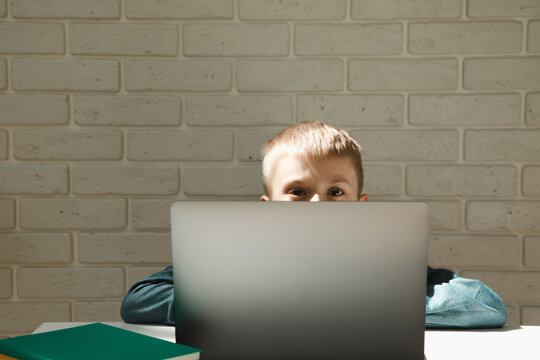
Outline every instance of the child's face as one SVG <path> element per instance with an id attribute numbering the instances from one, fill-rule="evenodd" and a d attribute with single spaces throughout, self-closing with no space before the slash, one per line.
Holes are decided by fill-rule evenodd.
<path id="1" fill-rule="evenodd" d="M 358 179 L 351 159 L 344 157 L 332 157 L 316 160 L 303 157 L 283 157 L 276 160 L 271 173 L 268 177 L 268 183 L 270 195 L 263 195 L 259 200 L 266 201 L 367 201 L 367 195 L 358 194 Z"/>

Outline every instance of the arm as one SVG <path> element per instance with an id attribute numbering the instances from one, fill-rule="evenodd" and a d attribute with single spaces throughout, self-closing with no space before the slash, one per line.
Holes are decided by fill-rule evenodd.
<path id="1" fill-rule="evenodd" d="M 121 305 L 121 315 L 124 321 L 131 323 L 147 323 L 172 325 L 175 321 L 174 312 L 174 297 L 173 274 L 172 265 L 159 272 L 134 284 L 128 291 Z"/>
<path id="2" fill-rule="evenodd" d="M 432 269 L 428 267 L 428 276 L 426 302 L 426 328 L 486 328 L 503 326 L 506 321 L 506 309 L 500 297 L 487 286 L 477 280 L 463 278 L 452 272 L 444 269 Z"/>

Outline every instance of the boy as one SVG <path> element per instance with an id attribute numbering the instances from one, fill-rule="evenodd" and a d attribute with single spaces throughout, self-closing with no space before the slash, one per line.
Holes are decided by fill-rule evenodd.
<path id="1" fill-rule="evenodd" d="M 328 124 L 317 122 L 304 122 L 292 126 L 268 142 L 263 150 L 263 182 L 265 194 L 260 197 L 260 201 L 368 201 L 368 195 L 362 193 L 364 175 L 362 166 L 360 146 L 342 130 Z M 506 322 L 506 310 L 500 298 L 490 289 L 479 281 L 462 278 L 448 270 L 440 269 L 428 269 L 426 304 L 426 328 L 455 327 L 500 327 Z M 122 302 L 121 315 L 125 322 L 174 324 L 173 286 L 172 267 L 169 267 L 133 285 Z"/>

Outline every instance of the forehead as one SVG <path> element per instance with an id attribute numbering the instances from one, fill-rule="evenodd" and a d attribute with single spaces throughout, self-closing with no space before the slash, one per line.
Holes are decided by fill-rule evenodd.
<path id="1" fill-rule="evenodd" d="M 340 178 L 351 181 L 357 181 L 353 161 L 348 157 L 333 156 L 321 158 L 316 158 L 304 156 L 287 156 L 283 155 L 273 161 L 271 173 L 269 175 L 270 181 L 287 181 L 295 177 L 311 177 L 313 176 L 331 178 Z"/>

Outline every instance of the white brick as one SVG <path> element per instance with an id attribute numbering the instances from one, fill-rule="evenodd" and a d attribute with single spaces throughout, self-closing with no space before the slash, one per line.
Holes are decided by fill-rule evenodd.
<path id="1" fill-rule="evenodd" d="M 525 306 L 521 308 L 521 311 L 522 325 L 535 326 L 536 326 L 540 325 L 540 306 Z"/>
<path id="2" fill-rule="evenodd" d="M 294 29 L 294 50 L 296 55 L 380 55 L 401 54 L 402 50 L 403 36 L 402 24 L 371 24 L 367 25 L 359 24 L 349 24 L 345 25 L 337 24 L 328 25 L 312 24 L 296 25 Z"/>
<path id="3" fill-rule="evenodd" d="M 491 17 L 495 16 L 500 17 L 510 16 L 514 17 L 521 16 L 540 16 L 540 3 L 536 0 L 469 0 L 467 3 L 467 15 L 471 17 Z"/>
<path id="4" fill-rule="evenodd" d="M 0 263 L 5 264 L 24 264 L 47 263 L 70 263 L 72 260 L 72 250 L 71 235 L 67 233 L 15 233 L 0 233 L 0 238 L 2 245 L 2 251 L 0 254 Z"/>
<path id="5" fill-rule="evenodd" d="M 400 166 L 376 166 L 366 165 L 364 168 L 364 189 L 361 191 L 368 194 L 371 198 L 375 197 L 396 196 L 401 195 L 401 170 Z"/>
<path id="6" fill-rule="evenodd" d="M 521 232 L 536 232 L 540 231 L 540 222 L 537 220 L 540 219 L 540 201 L 468 201 L 466 207 L 466 215 L 467 229 L 471 230 L 488 231 Z"/>
<path id="7" fill-rule="evenodd" d="M 237 62 L 237 87 L 239 91 L 337 91 L 343 89 L 343 78 L 344 66 L 342 60 L 336 60 L 330 59 L 328 60 L 241 60 Z"/>
<path id="8" fill-rule="evenodd" d="M 476 236 L 466 235 L 435 235 L 430 237 L 429 242 L 429 262 L 432 266 L 439 267 L 451 267 L 510 268 L 517 267 L 520 259 L 520 244 L 519 239 L 515 236 L 488 236 L 480 235 Z"/>
<path id="9" fill-rule="evenodd" d="M 93 19 L 116 18 L 120 18 L 120 0 L 41 0 L 37 2 L 33 0 L 11 0 L 11 13 L 14 18 L 89 18 Z"/>
<path id="10" fill-rule="evenodd" d="M 449 201 L 423 201 L 429 206 L 429 218 L 430 230 L 437 231 L 460 230 L 462 227 L 461 206 L 459 201 L 447 200 Z"/>
<path id="11" fill-rule="evenodd" d="M 8 155 L 8 135 L 6 131 L 4 131 L 0 130 L 0 159 L 7 159 Z"/>
<path id="12" fill-rule="evenodd" d="M 117 263 L 121 264 L 130 263 L 142 264 L 147 263 L 171 263 L 171 237 L 170 233 L 145 233 L 139 232 L 137 233 L 81 233 L 78 237 L 78 258 L 81 263 Z"/>
<path id="13" fill-rule="evenodd" d="M 186 24 L 183 28 L 183 45 L 184 55 L 189 56 L 286 56 L 289 51 L 289 26 L 285 24 Z"/>
<path id="14" fill-rule="evenodd" d="M 19 333 L 30 334 L 44 322 L 67 322 L 71 321 L 71 315 L 70 304 L 67 302 L 53 302 L 49 303 L 39 302 L 2 302 L 0 305 L 0 312 L 2 315 L 2 320 L 0 323 L 0 332 L 7 333 Z"/>
<path id="15" fill-rule="evenodd" d="M 528 35 L 527 39 L 528 39 L 527 51 L 533 53 L 540 53 L 540 21 L 530 21 L 528 27 Z"/>
<path id="16" fill-rule="evenodd" d="M 376 19 L 405 19 L 428 18 L 459 18 L 461 15 L 461 0 L 352 0 L 352 15 L 353 19 L 369 20 Z"/>
<path id="17" fill-rule="evenodd" d="M 345 0 L 239 0 L 239 17 L 243 20 L 335 20 L 342 19 L 346 16 L 347 5 Z"/>
<path id="18" fill-rule="evenodd" d="M 168 24 L 155 25 L 153 24 L 71 24 L 69 27 L 69 49 L 72 54 L 109 55 L 152 55 L 173 56 L 178 54 L 178 29 L 176 25 Z"/>
<path id="19" fill-rule="evenodd" d="M 382 126 L 387 127 L 403 125 L 403 113 L 404 103 L 403 96 L 399 95 L 300 95 L 297 99 L 297 113 L 298 121 L 320 121 L 330 123 L 339 127 L 344 126 Z"/>
<path id="20" fill-rule="evenodd" d="M 0 25 L 0 53 L 7 54 L 63 54 L 65 50 L 64 47 L 64 26 L 60 24 L 21 23 L 4 23 Z"/>
<path id="21" fill-rule="evenodd" d="M 15 227 L 15 200 L 11 199 L 0 199 L 0 212 L 3 216 L 0 216 L 0 229 L 11 229 Z"/>
<path id="22" fill-rule="evenodd" d="M 262 171 L 260 166 L 245 166 L 241 167 L 235 166 L 215 166 L 211 167 L 195 166 L 183 167 L 183 186 L 185 194 L 191 196 L 254 196 L 263 195 L 262 180 Z"/>
<path id="23" fill-rule="evenodd" d="M 257 126 L 286 125 L 291 124 L 293 119 L 292 100 L 290 96 L 194 96 L 186 98 L 186 123 L 191 126 Z"/>
<path id="24" fill-rule="evenodd" d="M 118 131 L 74 131 L 60 129 L 62 130 L 23 130 L 15 131 L 13 137 L 14 154 L 15 158 L 26 160 L 30 159 L 47 160 L 107 160 L 120 159 L 122 156 L 122 133 Z"/>
<path id="25" fill-rule="evenodd" d="M 524 239 L 524 249 L 523 251 L 524 255 L 524 259 L 523 261 L 525 266 L 529 268 L 540 268 L 540 236 L 526 236 Z"/>
<path id="26" fill-rule="evenodd" d="M 152 194 L 157 195 L 169 195 L 176 194 L 179 190 L 179 171 L 177 165 L 165 166 L 128 166 L 113 165 L 109 166 L 74 166 L 72 169 L 72 190 L 74 194 L 90 195 L 91 194 L 118 194 L 122 195 L 135 194 L 148 195 Z"/>
<path id="27" fill-rule="evenodd" d="M 100 199 L 54 198 L 29 198 L 27 199 L 21 199 L 19 204 L 20 222 L 21 227 L 25 229 L 87 229 L 91 230 L 110 229 L 123 229 L 126 225 L 126 199 Z"/>
<path id="28" fill-rule="evenodd" d="M 10 298 L 12 293 L 12 276 L 11 269 L 7 268 L 0 268 L 0 299 L 3 299 Z"/>
<path id="29" fill-rule="evenodd" d="M 540 276 L 540 272 L 510 271 L 463 271 L 461 275 L 468 278 L 478 279 L 490 287 L 502 298 L 504 302 L 513 303 L 540 303 L 540 287 L 538 287 L 538 279 Z"/>
<path id="30" fill-rule="evenodd" d="M 469 130 L 465 131 L 464 144 L 465 148 L 464 155 L 466 160 L 499 160 L 516 161 L 523 160 L 538 161 L 540 158 L 540 129 L 535 130 L 504 129 L 506 130 Z"/>
<path id="31" fill-rule="evenodd" d="M 234 12 L 233 0 L 125 0 L 126 12 L 126 18 L 156 19 L 229 19 L 233 18 Z"/>
<path id="32" fill-rule="evenodd" d="M 520 116 L 521 98 L 519 94 L 483 94 L 465 95 L 449 94 L 447 95 L 411 95 L 409 98 L 409 123 L 414 125 L 429 126 L 450 126 L 473 125 L 515 125 L 520 123 Z"/>
<path id="33" fill-rule="evenodd" d="M 5 89 L 7 86 L 7 69 L 6 60 L 2 58 L 0 58 L 0 90 Z"/>
<path id="34" fill-rule="evenodd" d="M 62 95 L 18 95 L 6 94 L 0 96 L 0 107 L 2 110 L 2 114 L 0 117 L 0 124 L 7 125 L 56 125 L 67 124 L 69 119 L 68 96 Z"/>
<path id="35" fill-rule="evenodd" d="M 241 131 L 237 133 L 236 151 L 238 160 L 243 161 L 258 161 L 262 160 L 261 151 L 266 142 L 280 133 L 283 129 L 274 129 L 276 130 L 256 131 Z"/>
<path id="36" fill-rule="evenodd" d="M 98 301 L 94 302 L 78 301 L 74 305 L 74 322 L 122 322 L 120 311 L 121 301 Z"/>
<path id="37" fill-rule="evenodd" d="M 526 116 L 525 120 L 526 124 L 532 126 L 536 126 L 540 125 L 540 93 L 531 93 L 526 95 L 525 116 Z"/>
<path id="38" fill-rule="evenodd" d="M 134 229 L 142 229 L 146 230 L 155 229 L 170 229 L 170 210 L 172 203 L 176 201 L 175 199 L 171 199 L 132 199 L 131 204 L 131 224 Z"/>
<path id="39" fill-rule="evenodd" d="M 514 326 L 518 327 L 521 325 L 520 312 L 517 306 L 505 304 L 507 315 L 507 320 L 505 324 L 503 325 L 506 327 Z"/>
<path id="40" fill-rule="evenodd" d="M 115 91 L 119 90 L 119 62 L 114 60 L 93 60 L 71 59 L 12 59 L 12 85 L 15 90 L 54 90 L 63 91 L 67 90 L 80 91 Z"/>
<path id="41" fill-rule="evenodd" d="M 20 298 L 27 299 L 39 298 L 43 299 L 80 298 L 122 297 L 124 293 L 124 270 L 121 268 L 21 268 L 18 272 L 18 294 Z"/>
<path id="42" fill-rule="evenodd" d="M 523 168 L 522 182 L 523 180 L 522 187 L 522 191 L 523 195 L 527 196 L 538 197 L 540 196 L 540 166 L 527 166 Z"/>
<path id="43" fill-rule="evenodd" d="M 504 53 L 519 52 L 521 49 L 521 43 L 522 27 L 520 22 L 453 22 L 451 23 L 422 23 L 409 25 L 409 32 L 408 51 L 414 54 L 465 54 L 488 53 Z"/>
<path id="44" fill-rule="evenodd" d="M 133 60 L 124 62 L 125 86 L 127 90 L 183 91 L 226 91 L 230 90 L 232 83 L 232 63 L 228 60 L 162 60 L 158 61 L 146 60 Z"/>
<path id="45" fill-rule="evenodd" d="M 68 190 L 68 169 L 66 165 L 49 165 L 5 164 L 0 164 L 0 193 L 7 194 L 67 194 Z"/>
<path id="46" fill-rule="evenodd" d="M 464 78 L 464 88 L 469 89 L 492 89 L 496 90 L 505 89 L 540 89 L 540 57 L 521 57 L 519 58 L 485 58 L 465 59 L 463 64 Z"/>
<path id="47" fill-rule="evenodd" d="M 515 196 L 517 192 L 517 171 L 515 167 L 511 166 L 482 166 L 462 165 L 458 166 L 440 165 L 431 166 L 417 165 L 408 165 L 406 173 L 406 179 L 407 195 L 416 196 Z"/>
<path id="48" fill-rule="evenodd" d="M 349 74 L 348 85 L 350 90 L 446 90 L 457 88 L 458 70 L 457 61 L 454 59 L 380 59 L 360 60 L 349 60 Z"/>
<path id="49" fill-rule="evenodd" d="M 75 122 L 80 125 L 100 125 L 123 126 L 167 126 L 180 125 L 181 119 L 181 102 L 180 97 L 170 96 L 84 96 L 73 96 L 74 118 Z"/>
<path id="50" fill-rule="evenodd" d="M 129 160 L 177 160 L 208 161 L 231 160 L 233 152 L 233 132 L 222 131 L 129 131 L 127 138 L 127 155 Z"/>
<path id="51" fill-rule="evenodd" d="M 425 161 L 453 161 L 457 160 L 458 152 L 459 135 L 457 131 L 450 130 L 353 130 L 350 135 L 358 141 L 362 148 L 363 160 L 373 160 L 384 161 L 386 160 L 397 161 L 420 160 Z"/>

